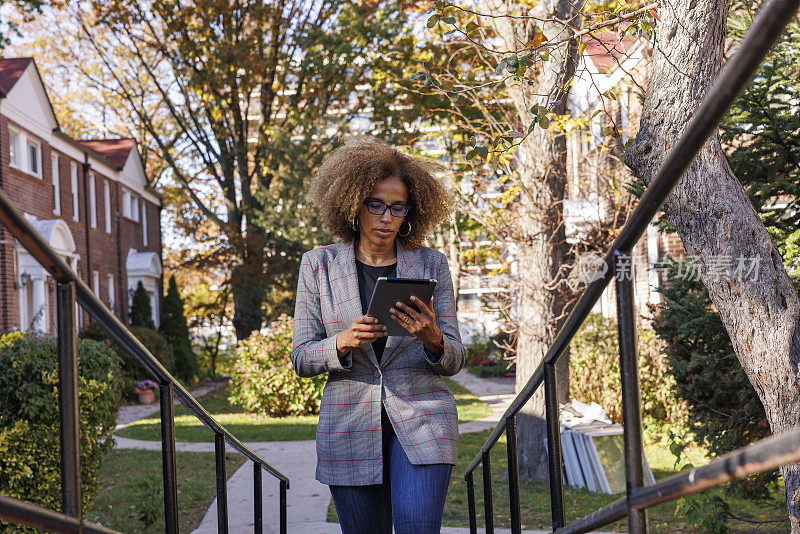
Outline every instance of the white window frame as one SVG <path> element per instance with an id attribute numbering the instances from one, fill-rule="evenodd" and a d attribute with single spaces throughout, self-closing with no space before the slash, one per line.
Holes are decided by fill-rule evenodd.
<path id="1" fill-rule="evenodd" d="M 90 227 L 96 230 L 97 226 L 97 205 L 96 192 L 95 177 L 94 173 L 90 172 L 89 175 L 89 195 L 90 217 Z"/>
<path id="2" fill-rule="evenodd" d="M 151 316 L 153 323 L 157 330 L 160 326 L 160 317 L 159 300 L 158 295 L 154 292 L 148 292 L 149 294 L 151 305 Z"/>
<path id="3" fill-rule="evenodd" d="M 99 271 L 92 271 L 92 289 L 96 297 L 100 299 L 100 286 Z"/>
<path id="4" fill-rule="evenodd" d="M 41 141 L 18 128 L 9 125 L 9 165 L 10 167 L 41 179 L 43 178 L 43 169 L 42 146 Z M 37 170 L 34 172 L 30 163 L 30 147 L 35 147 L 37 160 Z"/>
<path id="5" fill-rule="evenodd" d="M 112 230 L 111 217 L 111 209 L 110 188 L 108 180 L 104 180 L 104 204 L 105 226 L 105 230 L 107 234 L 111 234 Z"/>
<path id="6" fill-rule="evenodd" d="M 130 209 L 131 215 L 132 220 L 139 222 L 140 219 L 139 214 L 139 199 L 137 195 L 133 194 L 131 196 L 131 205 Z"/>
<path id="7" fill-rule="evenodd" d="M 27 169 L 28 173 L 42 180 L 43 173 L 42 166 L 42 155 L 41 142 L 26 136 L 25 149 Z M 37 169 L 34 171 L 31 164 L 31 154 L 30 149 L 34 147 L 37 160 Z"/>
<path id="8" fill-rule="evenodd" d="M 79 332 L 83 327 L 83 322 L 84 320 L 83 315 L 83 311 L 79 303 L 76 300 L 75 304 L 76 314 L 77 319 L 76 322 L 76 330 Z M 80 269 L 77 269 L 77 263 L 76 265 L 76 275 L 79 280 L 82 279 L 82 274 Z"/>
<path id="9" fill-rule="evenodd" d="M 9 126 L 9 163 L 10 167 L 20 170 L 24 170 L 20 160 L 20 142 L 23 136 L 20 131 Z"/>
<path id="10" fill-rule="evenodd" d="M 51 154 L 51 178 L 53 189 L 54 205 L 53 212 L 57 215 L 61 215 L 60 186 L 59 159 L 56 154 Z"/>
<path id="11" fill-rule="evenodd" d="M 146 217 L 146 202 L 143 200 L 141 203 L 141 211 L 142 233 L 142 238 L 143 246 L 146 247 L 148 246 L 147 220 Z"/>
<path id="12" fill-rule="evenodd" d="M 109 307 L 114 311 L 115 305 L 115 283 L 113 274 L 107 274 L 108 290 L 108 299 Z"/>
<path id="13" fill-rule="evenodd" d="M 131 212 L 130 213 L 131 193 L 127 189 L 123 189 L 122 196 L 122 214 L 124 218 L 132 219 Z"/>
<path id="14" fill-rule="evenodd" d="M 79 201 L 78 180 L 77 165 L 75 162 L 71 162 L 70 165 L 71 191 L 72 197 L 73 221 L 79 221 Z"/>

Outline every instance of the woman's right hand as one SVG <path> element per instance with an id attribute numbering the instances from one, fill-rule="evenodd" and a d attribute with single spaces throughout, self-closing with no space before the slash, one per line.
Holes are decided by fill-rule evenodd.
<path id="1" fill-rule="evenodd" d="M 363 315 L 356 318 L 349 327 L 338 334 L 336 340 L 336 347 L 340 357 L 345 355 L 351 350 L 373 342 L 378 338 L 387 335 L 385 326 L 377 321 L 379 320 L 367 315 Z"/>

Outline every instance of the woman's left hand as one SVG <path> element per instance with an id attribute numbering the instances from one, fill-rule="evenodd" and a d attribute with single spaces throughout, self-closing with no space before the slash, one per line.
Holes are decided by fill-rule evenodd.
<path id="1" fill-rule="evenodd" d="M 441 347 L 442 333 L 436 323 L 436 317 L 432 307 L 432 298 L 429 306 L 415 296 L 411 296 L 411 300 L 420 311 L 415 310 L 411 307 L 399 302 L 390 310 L 392 317 L 410 333 L 418 339 L 422 341 L 426 348 L 431 349 Z"/>

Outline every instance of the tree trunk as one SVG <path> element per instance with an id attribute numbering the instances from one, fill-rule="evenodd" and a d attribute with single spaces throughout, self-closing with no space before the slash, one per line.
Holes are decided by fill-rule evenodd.
<path id="1" fill-rule="evenodd" d="M 263 231 L 252 225 L 248 225 L 244 238 L 241 263 L 233 267 L 231 274 L 231 286 L 234 308 L 234 316 L 232 321 L 236 334 L 237 340 L 247 339 L 252 332 L 261 328 L 264 319 L 262 308 L 266 294 L 267 288 L 264 282 L 266 278 L 265 273 L 264 249 L 266 241 Z"/>
<path id="2" fill-rule="evenodd" d="M 687 253 L 697 255 L 698 271 L 730 337 L 737 356 L 764 406 L 771 429 L 776 434 L 797 426 L 800 421 L 800 382 L 797 375 L 800 358 L 800 300 L 789 279 L 775 245 L 726 161 L 717 132 L 704 147 L 664 206 L 665 212 L 677 230 Z M 648 185 L 720 71 L 729 1 L 725 0 L 672 1 L 667 9 L 659 9 L 651 77 L 645 100 L 639 133 L 625 154 L 625 163 Z M 789 516 L 793 534 L 800 532 L 800 467 L 796 464 L 781 469 L 785 483 Z M 735 276 L 733 272 L 719 275 L 719 261 L 726 261 L 735 266 L 739 258 L 747 258 L 746 266 L 758 265 L 757 275 Z"/>
<path id="3" fill-rule="evenodd" d="M 518 222 L 514 233 L 519 249 L 520 280 L 518 311 L 519 323 L 516 366 L 516 392 L 522 390 L 546 354 L 565 318 L 564 309 L 570 297 L 564 281 L 557 273 L 568 251 L 562 219 L 566 176 L 566 137 L 561 133 L 549 132 L 537 126 L 518 148 L 517 182 L 521 190 Z M 535 74 L 529 69 L 527 79 L 521 82 L 508 81 L 507 89 L 525 129 L 532 118 L 529 110 L 535 104 L 562 115 L 566 108 L 564 84 L 574 74 L 577 46 L 564 44 L 549 49 L 549 58 Z M 521 477 L 548 479 L 547 453 L 544 444 L 546 438 L 544 388 L 540 387 L 519 413 L 517 419 L 519 465 Z M 565 0 L 545 0 L 538 3 L 531 14 L 549 21 L 538 23 L 546 38 L 554 42 L 568 38 L 579 23 L 578 3 Z M 493 29 L 502 40 L 505 50 L 518 50 L 533 37 L 525 29 L 531 24 L 523 20 L 501 17 L 492 19 Z M 568 394 L 568 355 L 564 354 L 557 370 L 560 402 L 566 401 Z M 514 4 L 505 0 L 481 0 L 484 12 L 499 14 L 512 12 Z"/>
<path id="4" fill-rule="evenodd" d="M 461 274 L 460 251 L 460 235 L 458 231 L 457 220 L 457 216 L 454 212 L 450 218 L 447 233 L 447 256 L 451 261 L 450 268 L 453 287 L 454 297 L 456 305 L 456 312 L 458 309 L 458 303 L 460 291 Z"/>

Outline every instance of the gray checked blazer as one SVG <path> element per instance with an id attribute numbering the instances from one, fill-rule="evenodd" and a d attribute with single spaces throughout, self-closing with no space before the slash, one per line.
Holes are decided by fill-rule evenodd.
<path id="1" fill-rule="evenodd" d="M 455 465 L 457 461 L 458 427 L 455 400 L 441 376 L 452 376 L 461 369 L 465 360 L 465 350 L 460 338 L 456 315 L 452 283 L 446 256 L 426 246 L 407 251 L 397 242 L 397 278 L 435 278 L 438 282 L 434 294 L 433 303 L 438 325 L 443 333 L 445 350 L 438 362 L 429 359 L 420 341 L 413 337 L 389 336 L 379 365 L 371 345 L 352 350 L 340 361 L 336 348 L 336 336 L 362 314 L 354 254 L 353 241 L 321 247 L 305 253 L 301 262 L 294 319 L 292 360 L 296 373 L 303 378 L 327 372 L 316 436 L 317 461 L 316 479 L 327 485 L 365 485 L 382 483 L 383 473 L 381 418 L 381 402 L 385 407 L 395 432 L 409 460 L 414 464 L 448 463 Z"/>

